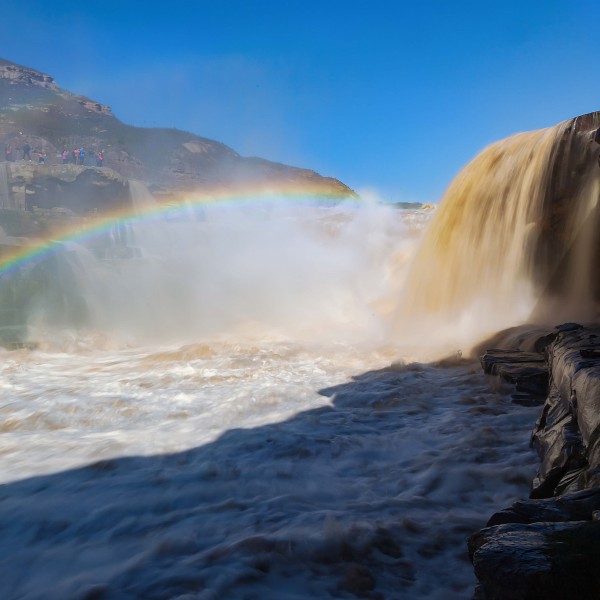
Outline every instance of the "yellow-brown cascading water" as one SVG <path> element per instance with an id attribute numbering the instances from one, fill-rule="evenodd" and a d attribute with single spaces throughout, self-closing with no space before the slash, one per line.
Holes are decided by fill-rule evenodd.
<path id="1" fill-rule="evenodd" d="M 399 317 L 401 330 L 424 326 L 470 328 L 470 338 L 532 318 L 538 321 L 554 321 L 569 318 L 594 318 L 597 292 L 591 282 L 596 254 L 596 207 L 598 202 L 600 173 L 597 162 L 599 146 L 593 142 L 593 130 L 600 125 L 600 113 L 593 113 L 547 129 L 516 135 L 488 147 L 463 169 L 451 184 L 425 237 L 408 279 Z"/>

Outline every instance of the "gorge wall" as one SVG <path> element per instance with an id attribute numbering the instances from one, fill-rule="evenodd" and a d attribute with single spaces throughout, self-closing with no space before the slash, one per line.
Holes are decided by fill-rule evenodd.
<path id="1" fill-rule="evenodd" d="M 60 164 L 62 151 L 83 147 L 86 152 L 85 166 L 94 166 L 94 152 L 103 151 L 104 164 L 124 178 L 143 181 L 158 199 L 168 200 L 190 192 L 209 193 L 216 188 L 238 190 L 244 187 L 276 191 L 301 190 L 327 196 L 355 196 L 353 191 L 337 179 L 322 176 L 311 170 L 281 164 L 255 157 L 243 157 L 224 144 L 180 130 L 163 128 L 143 128 L 127 125 L 115 117 L 107 105 L 60 88 L 51 76 L 0 58 L 0 148 L 10 147 L 12 160 L 23 159 L 22 147 L 26 142 L 31 147 L 33 160 L 37 150 L 45 154 L 45 163 L 50 166 Z"/>
<path id="2" fill-rule="evenodd" d="M 541 402 L 541 411 L 532 433 L 531 442 L 541 460 L 531 486 L 530 499 L 518 501 L 491 516 L 486 527 L 468 538 L 469 553 L 480 585 L 475 597 L 484 600 L 521 600 L 543 598 L 550 600 L 572 598 L 597 599 L 600 579 L 600 329 L 595 325 L 585 327 L 574 323 L 568 323 L 549 330 L 524 326 L 504 333 L 489 343 L 501 341 L 503 349 L 488 350 L 481 359 L 484 370 L 517 384 L 514 402 Z"/>

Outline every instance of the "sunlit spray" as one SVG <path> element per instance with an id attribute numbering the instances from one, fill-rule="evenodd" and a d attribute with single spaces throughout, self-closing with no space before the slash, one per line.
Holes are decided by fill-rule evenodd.
<path id="1" fill-rule="evenodd" d="M 309 198 L 293 202 L 283 198 L 253 198 L 238 202 L 203 204 L 201 217 L 182 201 L 179 211 L 156 212 L 157 203 L 140 182 L 131 184 L 134 206 L 140 218 L 116 222 L 109 228 L 110 252 L 99 257 L 86 249 L 85 239 L 77 241 L 82 250 L 68 256 L 78 288 L 77 293 L 86 300 L 89 330 L 138 340 L 188 341 L 216 335 L 270 336 L 330 343 L 361 340 L 366 344 L 390 342 L 388 317 L 399 293 L 399 285 L 428 214 L 395 209 L 381 204 L 343 203 L 327 207 Z M 38 319 L 35 335 L 40 336 L 43 318 Z"/>

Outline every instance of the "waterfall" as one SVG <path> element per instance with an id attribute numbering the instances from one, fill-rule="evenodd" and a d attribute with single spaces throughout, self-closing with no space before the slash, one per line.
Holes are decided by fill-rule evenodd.
<path id="1" fill-rule="evenodd" d="M 9 175 L 8 170 L 8 165 L 5 161 L 4 163 L 0 163 L 0 208 L 7 209 L 14 208 L 11 198 L 8 182 Z"/>
<path id="2" fill-rule="evenodd" d="M 461 171 L 449 187 L 418 252 L 408 279 L 398 316 L 401 327 L 405 329 L 408 321 L 438 325 L 451 322 L 463 326 L 472 323 L 489 331 L 528 320 L 555 322 L 560 319 L 589 319 L 597 317 L 599 293 L 594 284 L 594 266 L 598 253 L 598 199 L 600 191 L 599 146 L 593 142 L 593 133 L 600 124 L 600 113 L 595 113 L 542 130 L 519 134 L 489 146 Z"/>
<path id="3" fill-rule="evenodd" d="M 116 220 L 107 232 L 106 243 L 102 248 L 100 254 L 101 258 L 109 260 L 140 258 L 143 254 L 147 239 L 147 227 L 132 220 Z M 158 207 L 157 202 L 144 184 L 140 181 L 130 180 L 129 187 L 131 202 L 133 210 L 133 216 L 141 216 L 154 210 Z"/>
<path id="4" fill-rule="evenodd" d="M 130 195 L 133 207 L 136 213 L 143 214 L 152 210 L 158 207 L 158 203 L 145 184 L 137 180 L 129 180 L 129 185 Z"/>
<path id="5" fill-rule="evenodd" d="M 156 200 L 143 182 L 136 180 L 129 180 L 129 187 L 134 216 L 141 217 L 126 225 L 129 243 L 131 250 L 131 257 L 139 258 L 144 255 L 152 244 L 156 235 L 160 235 L 160 226 L 158 229 L 154 226 L 143 219 L 144 215 L 150 215 L 156 211 L 159 206 Z"/>

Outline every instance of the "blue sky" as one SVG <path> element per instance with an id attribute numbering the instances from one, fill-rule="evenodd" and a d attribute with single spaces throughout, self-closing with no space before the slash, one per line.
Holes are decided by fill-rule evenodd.
<path id="1" fill-rule="evenodd" d="M 227 143 L 240 153 L 309 168 L 340 179 L 357 190 L 372 189 L 389 201 L 438 201 L 455 173 L 487 144 L 517 132 L 553 125 L 571 117 L 600 109 L 600 80 L 598 76 L 600 4 L 597 0 L 466 1 L 320 0 L 205 0 L 155 3 L 131 1 L 3 0 L 0 16 L 0 56 L 53 75 L 60 86 L 110 105 L 122 121 L 143 126 L 172 126 Z"/>

